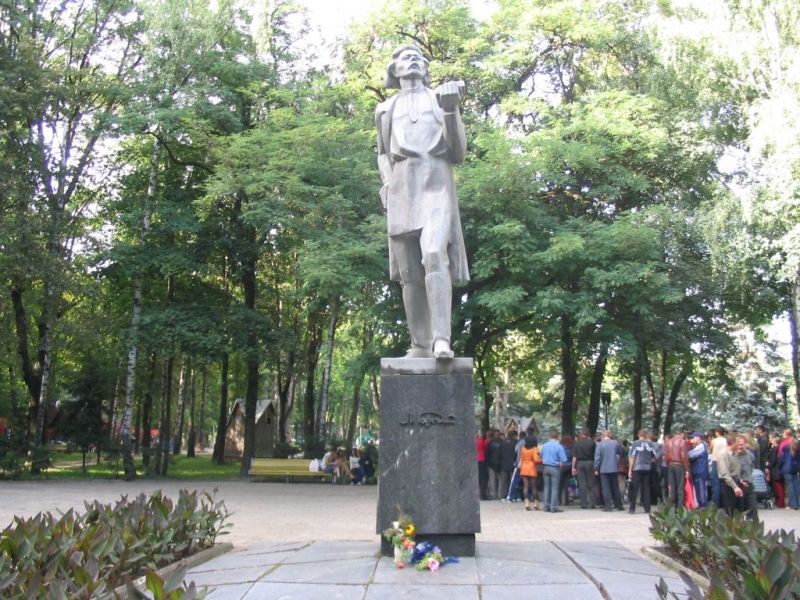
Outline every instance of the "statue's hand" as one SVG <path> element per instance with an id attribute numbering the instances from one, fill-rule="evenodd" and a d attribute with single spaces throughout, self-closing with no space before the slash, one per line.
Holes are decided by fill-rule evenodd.
<path id="1" fill-rule="evenodd" d="M 445 112 L 451 112 L 457 109 L 460 104 L 465 92 L 465 85 L 463 81 L 452 81 L 444 83 L 436 88 L 435 92 L 441 107 Z"/>

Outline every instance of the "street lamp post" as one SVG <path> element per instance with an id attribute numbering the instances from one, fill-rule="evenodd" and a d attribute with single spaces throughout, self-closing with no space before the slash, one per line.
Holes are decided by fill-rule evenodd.
<path id="1" fill-rule="evenodd" d="M 611 402 L 611 394 L 607 392 L 602 392 L 600 396 L 601 396 L 601 402 L 603 406 L 604 410 L 604 429 L 607 430 L 609 429 L 609 410 Z"/>

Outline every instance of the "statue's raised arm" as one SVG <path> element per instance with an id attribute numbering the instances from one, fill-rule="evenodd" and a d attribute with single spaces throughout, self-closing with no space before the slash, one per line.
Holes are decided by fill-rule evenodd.
<path id="1" fill-rule="evenodd" d="M 387 213 L 391 279 L 401 283 L 405 310 L 411 339 L 411 347 L 406 357 L 453 358 L 450 342 L 451 322 L 452 284 L 467 281 L 469 277 L 453 174 L 453 165 L 463 162 L 466 150 L 466 138 L 460 112 L 465 87 L 463 82 L 446 82 L 434 90 L 429 87 L 428 60 L 416 46 L 404 46 L 395 51 L 387 71 L 386 88 L 399 88 L 400 92 L 377 105 L 375 117 L 378 134 L 378 164 L 382 181 L 381 198 Z"/>

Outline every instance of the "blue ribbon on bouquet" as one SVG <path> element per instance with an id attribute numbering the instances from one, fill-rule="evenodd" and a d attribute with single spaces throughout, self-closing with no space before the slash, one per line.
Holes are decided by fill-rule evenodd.
<path id="1" fill-rule="evenodd" d="M 412 551 L 411 564 L 416 564 L 424 558 L 429 553 L 441 554 L 441 549 L 426 541 L 418 542 Z M 458 563 L 459 559 L 455 557 L 444 557 L 440 565 L 442 566 L 447 564 Z"/>

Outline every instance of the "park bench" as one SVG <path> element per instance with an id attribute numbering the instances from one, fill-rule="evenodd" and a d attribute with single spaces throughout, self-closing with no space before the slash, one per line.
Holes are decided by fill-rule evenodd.
<path id="1" fill-rule="evenodd" d="M 291 480 L 303 478 L 313 480 L 317 479 L 327 481 L 332 480 L 332 474 L 321 472 L 313 472 L 309 470 L 309 460 L 304 459 L 252 458 L 249 473 L 251 480 L 254 478 L 279 477 L 284 478 L 287 483 Z"/>

